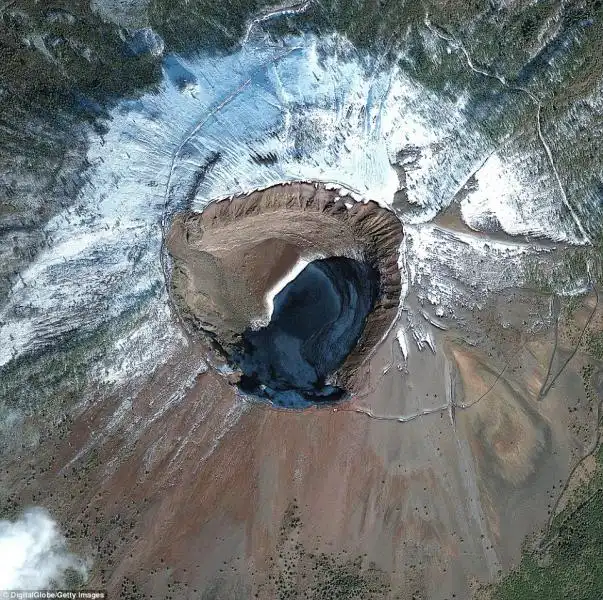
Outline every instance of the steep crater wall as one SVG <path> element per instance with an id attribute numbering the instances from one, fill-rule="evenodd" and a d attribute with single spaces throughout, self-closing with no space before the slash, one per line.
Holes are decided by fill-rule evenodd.
<path id="1" fill-rule="evenodd" d="M 181 314 L 199 334 L 212 340 L 231 362 L 235 356 L 241 362 L 241 351 L 260 324 L 267 325 L 271 316 L 267 300 L 271 290 L 302 260 L 316 266 L 321 259 L 343 257 L 363 270 L 374 275 L 375 292 L 358 336 L 353 339 L 353 347 L 339 366 L 327 379 L 328 384 L 350 392 L 358 386 L 358 368 L 395 319 L 400 301 L 401 285 L 398 258 L 403 235 L 402 225 L 395 215 L 372 201 L 361 203 L 318 184 L 293 182 L 210 204 L 203 212 L 183 212 L 175 216 L 166 239 L 167 249 L 172 259 L 170 293 Z M 286 287 L 274 299 L 275 312 L 281 295 L 286 292 Z"/>

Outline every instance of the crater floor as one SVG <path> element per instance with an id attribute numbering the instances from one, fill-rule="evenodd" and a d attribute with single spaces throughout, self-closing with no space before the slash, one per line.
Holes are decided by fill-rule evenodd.
<path id="1" fill-rule="evenodd" d="M 274 309 L 269 324 L 257 330 L 249 329 L 244 332 L 242 345 L 232 358 L 243 372 L 240 385 L 245 390 L 274 400 L 276 404 L 293 407 L 300 407 L 314 401 L 337 400 L 345 394 L 345 390 L 328 384 L 328 376 L 337 369 L 353 349 L 361 334 L 368 314 L 373 307 L 379 291 L 378 273 L 368 264 L 343 257 L 333 257 L 312 262 L 274 298 Z"/>
<path id="2" fill-rule="evenodd" d="M 176 215 L 167 238 L 167 249 L 172 259 L 170 290 L 174 303 L 192 335 L 212 341 L 222 356 L 239 369 L 241 388 L 289 406 L 318 400 L 335 399 L 358 388 L 358 368 L 392 325 L 399 311 L 401 281 L 398 260 L 403 234 L 402 225 L 396 216 L 374 202 L 359 202 L 321 184 L 297 183 L 277 186 L 209 205 L 202 213 L 186 212 Z M 270 314 L 270 298 L 274 288 L 302 262 L 311 263 L 274 298 L 274 310 Z M 267 326 L 257 330 L 260 323 Z"/>

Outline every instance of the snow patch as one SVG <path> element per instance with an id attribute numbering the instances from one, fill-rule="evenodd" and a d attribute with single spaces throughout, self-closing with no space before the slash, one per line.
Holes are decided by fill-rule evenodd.
<path id="1" fill-rule="evenodd" d="M 409 352 L 408 345 L 404 328 L 399 328 L 396 335 L 397 340 L 405 361 L 407 361 Z"/>
<path id="2" fill-rule="evenodd" d="M 265 317 L 256 323 L 256 326 L 263 327 L 268 324 L 272 316 L 274 308 L 274 298 L 291 282 L 300 274 L 311 261 L 316 259 L 309 260 L 301 257 L 292 268 L 266 293 L 265 298 L 266 313 Z"/>
<path id="3" fill-rule="evenodd" d="M 434 297 L 450 298 L 455 292 L 434 261 L 439 258 L 452 271 L 466 270 L 458 261 L 484 260 L 500 273 L 501 267 L 490 251 L 460 239 L 446 240 L 434 230 L 411 229 L 429 221 L 453 199 L 483 159 L 494 151 L 492 139 L 479 133 L 479 125 L 465 116 L 462 102 L 449 100 L 424 87 L 402 70 L 356 48 L 340 34 L 320 38 L 309 34 L 273 42 L 268 39 L 257 40 L 228 55 L 164 56 L 164 78 L 157 92 L 121 102 L 112 112 L 105 134 L 90 133 L 87 180 L 74 206 L 53 218 L 44 231 L 48 246 L 19 277 L 0 313 L 0 367 L 21 354 L 48 346 L 69 331 L 92 331 L 127 311 L 135 311 L 152 297 L 148 323 L 117 344 L 104 366 L 106 383 L 117 382 L 131 373 L 147 372 L 163 361 L 181 340 L 169 317 L 155 318 L 168 304 L 161 261 L 162 231 L 175 211 L 186 209 L 203 210 L 211 201 L 289 181 L 319 181 L 348 192 L 357 200 L 372 199 L 393 210 L 394 195 L 404 183 L 410 208 L 400 214 L 414 243 L 403 266 L 416 282 L 432 278 Z M 495 153 L 476 174 L 477 188 L 461 206 L 463 218 L 475 229 L 495 217 L 508 233 L 541 232 L 559 239 L 567 239 L 557 207 L 551 207 L 550 197 L 534 189 L 536 184 L 523 166 L 521 153 L 509 160 Z M 410 151 L 414 157 L 410 169 L 405 158 Z M 486 277 L 498 286 L 494 273 Z M 483 288 L 483 278 L 474 284 Z"/>
<path id="4" fill-rule="evenodd" d="M 511 235 L 535 235 L 568 242 L 580 243 L 582 239 L 576 237 L 568 227 L 562 226 L 561 201 L 557 187 L 553 183 L 548 169 L 544 169 L 538 174 L 531 172 L 534 165 L 528 165 L 535 157 L 526 160 L 525 156 L 515 155 L 510 159 L 496 153 L 490 156 L 475 174 L 476 189 L 469 192 L 461 204 L 461 214 L 464 222 L 474 230 L 488 231 L 494 226 Z M 525 169 L 518 167 L 518 162 L 524 162 Z"/>

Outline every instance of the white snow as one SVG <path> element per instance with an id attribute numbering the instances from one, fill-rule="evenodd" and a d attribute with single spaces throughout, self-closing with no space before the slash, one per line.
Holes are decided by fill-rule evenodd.
<path id="1" fill-rule="evenodd" d="M 316 257 L 309 260 L 301 257 L 295 264 L 265 295 L 266 312 L 265 321 L 266 323 L 270 321 L 274 308 L 274 298 L 292 281 L 297 277 L 312 260 L 316 260 Z"/>
<path id="2" fill-rule="evenodd" d="M 529 234 L 544 236 L 560 241 L 581 242 L 566 228 L 561 226 L 561 197 L 549 171 L 544 168 L 535 173 L 531 168 L 536 161 L 537 153 L 528 158 L 517 153 L 506 159 L 502 154 L 496 153 L 489 157 L 475 175 L 477 188 L 468 194 L 461 205 L 462 218 L 473 229 L 479 230 L 488 229 L 488 222 L 494 218 L 504 232 L 512 235 Z M 525 169 L 521 169 L 517 162 L 524 162 Z"/>
<path id="3" fill-rule="evenodd" d="M 398 329 L 396 336 L 398 343 L 404 358 L 404 360 L 408 360 L 408 356 L 409 352 L 408 345 L 406 337 L 406 331 L 402 327 Z"/>
<path id="4" fill-rule="evenodd" d="M 333 35 L 322 39 L 309 35 L 286 38 L 274 46 L 266 39 L 249 43 L 230 55 L 167 56 L 160 91 L 122 102 L 113 110 L 106 134 L 90 133 L 87 180 L 74 206 L 54 218 L 46 228 L 49 245 L 15 281 L 7 302 L 0 310 L 0 367 L 21 354 L 44 346 L 69 331 L 92 330 L 145 301 L 150 318 L 131 340 L 118 341 L 103 367 L 107 382 L 148 371 L 164 360 L 180 342 L 171 318 L 155 318 L 168 306 L 160 257 L 162 231 L 173 212 L 185 208 L 201 210 L 212 200 L 292 180 L 318 180 L 350 192 L 358 200 L 372 199 L 389 208 L 400 185 L 395 165 L 405 162 L 399 152 L 410 149 L 416 159 L 406 174 L 407 195 L 414 212 L 402 216 L 413 243 L 407 257 L 408 269 L 414 280 L 432 280 L 434 298 L 455 294 L 437 273 L 436 262 L 458 271 L 460 262 L 479 255 L 491 265 L 493 284 L 503 264 L 516 265 L 505 253 L 491 251 L 457 236 L 452 244 L 436 231 L 420 227 L 447 206 L 485 156 L 492 155 L 476 173 L 477 189 L 465 199 L 461 212 L 471 227 L 477 228 L 494 215 L 508 232 L 543 232 L 559 240 L 567 237 L 557 209 L 537 188 L 542 180 L 522 171 L 521 153 L 503 158 L 464 111 L 466 103 L 438 97 L 399 69 L 356 49 L 343 36 Z M 125 362 L 120 355 L 133 345 L 146 350 L 133 352 Z"/>

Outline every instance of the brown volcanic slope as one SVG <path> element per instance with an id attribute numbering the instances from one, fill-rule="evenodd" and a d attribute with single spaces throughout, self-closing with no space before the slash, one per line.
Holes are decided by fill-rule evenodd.
<path id="1" fill-rule="evenodd" d="M 41 412 L 27 416 L 18 435 L 6 436 L 0 485 L 0 506 L 4 518 L 15 518 L 27 505 L 45 506 L 67 534 L 70 550 L 91 560 L 88 588 L 107 588 L 111 597 L 127 600 L 292 600 L 468 600 L 479 583 L 487 583 L 518 562 L 523 539 L 546 526 L 548 517 L 564 505 L 563 488 L 573 466 L 592 450 L 596 438 L 598 401 L 588 389 L 603 378 L 603 361 L 590 357 L 579 333 L 586 327 L 595 332 L 603 331 L 603 307 L 592 294 L 572 308 L 530 290 L 512 290 L 482 298 L 481 307 L 459 308 L 455 319 L 445 319 L 446 330 L 436 330 L 437 353 L 410 345 L 407 360 L 402 360 L 394 329 L 359 370 L 368 373 L 369 389 L 338 405 L 300 411 L 276 410 L 266 404 L 245 402 L 219 373 L 201 367 L 209 349 L 192 335 L 154 373 L 111 386 L 92 383 L 73 398 L 68 418 L 59 420 Z M 267 282 L 284 271 L 257 259 L 265 247 L 282 249 L 290 266 L 299 247 L 267 238 L 248 250 L 256 265 L 265 265 Z M 540 393 L 550 373 L 556 373 L 572 357 L 546 395 Z M 411 289 L 404 306 L 422 305 Z M 333 247 L 342 240 L 329 234 Z"/>
<path id="2" fill-rule="evenodd" d="M 579 373 L 587 358 L 582 348 L 544 399 L 538 394 L 555 353 L 563 359 L 576 343 L 573 331 L 583 328 L 594 305 L 587 297 L 571 319 L 561 319 L 556 337 L 552 328 L 527 334 L 525 323 L 549 301 L 529 293 L 487 298 L 482 309 L 469 312 L 461 330 L 449 322 L 450 330 L 440 333 L 441 353 L 410 351 L 406 375 L 389 365 L 394 332 L 363 366 L 374 374 L 373 391 L 336 406 L 302 411 L 272 410 L 268 405 L 243 403 L 223 377 L 212 371 L 199 373 L 199 364 L 208 349 L 190 341 L 150 376 L 115 389 L 90 389 L 64 428 L 43 417 L 30 416 L 23 431 L 39 429 L 37 447 L 26 446 L 27 436 L 17 437 L 14 451 L 3 463 L 0 491 L 11 490 L 2 500 L 3 515 L 13 517 L 25 506 L 46 506 L 68 536 L 70 550 L 91 559 L 89 588 L 108 588 L 111 597 L 127 600 L 173 599 L 206 600 L 311 600 L 468 600 L 473 581 L 487 582 L 518 561 L 523 537 L 544 526 L 572 466 L 591 448 L 596 421 Z M 441 403 L 448 393 L 456 412 L 453 419 L 447 408 L 401 423 L 395 419 Z M 485 340 L 473 348 L 464 341 L 473 330 L 485 332 Z M 355 411 L 362 406 L 393 419 L 379 420 Z M 603 310 L 599 308 L 592 323 L 595 331 L 603 330 Z M 508 366 L 495 356 L 493 346 L 507 358 Z M 182 394 L 182 381 L 190 381 Z"/>
<path id="3" fill-rule="evenodd" d="M 171 291 L 181 314 L 199 330 L 207 334 L 225 350 L 236 344 L 244 330 L 253 322 L 266 316 L 265 295 L 302 257 L 307 260 L 337 256 L 361 259 L 372 265 L 380 274 L 380 295 L 355 349 L 347 358 L 336 377 L 339 384 L 350 389 L 354 388 L 356 370 L 370 350 L 384 335 L 396 316 L 400 298 L 400 275 L 397 263 L 399 250 L 403 235 L 402 225 L 395 215 L 374 202 L 361 203 L 326 188 L 322 184 L 295 183 L 276 186 L 212 204 L 201 213 L 188 212 L 177 215 L 167 236 L 167 248 L 173 260 Z"/>

